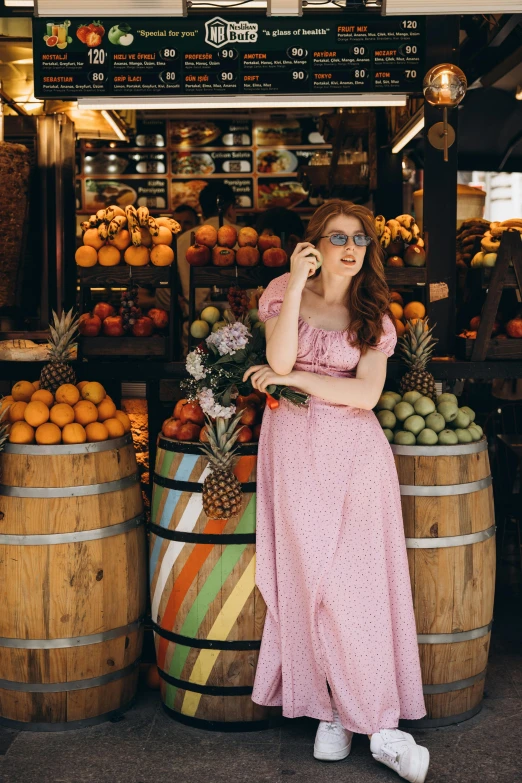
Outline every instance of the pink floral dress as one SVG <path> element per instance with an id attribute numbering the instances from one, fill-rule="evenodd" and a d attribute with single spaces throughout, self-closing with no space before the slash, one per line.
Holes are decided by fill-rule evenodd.
<path id="1" fill-rule="evenodd" d="M 399 718 L 418 719 L 426 715 L 397 473 L 392 451 L 373 411 L 312 399 L 308 408 L 298 408 L 283 400 L 275 411 L 265 408 L 257 464 L 257 553 L 256 582 L 268 607 L 252 698 L 255 703 L 282 707 L 285 718 L 305 716 L 328 721 L 333 721 L 328 682 L 345 729 L 367 734 L 398 726 Z M 361 351 L 349 345 L 346 333 L 314 328 L 300 318 L 298 352 L 295 369 L 339 377 L 354 378 Z M 263 322 L 279 314 L 288 281 L 288 273 L 272 281 L 259 301 L 259 317 Z M 390 317 L 384 315 L 384 333 L 376 349 L 391 357 L 398 337 Z"/>

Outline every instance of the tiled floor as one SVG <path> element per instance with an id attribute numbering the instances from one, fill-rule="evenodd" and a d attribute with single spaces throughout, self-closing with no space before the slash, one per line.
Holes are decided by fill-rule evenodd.
<path id="1" fill-rule="evenodd" d="M 193 783 L 317 783 L 392 783 L 399 780 L 395 773 L 372 760 L 367 737 L 358 735 L 354 738 L 352 753 L 346 761 L 330 764 L 313 761 L 312 750 L 316 722 L 308 719 L 289 721 L 281 728 L 258 733 L 224 734 L 192 729 L 171 720 L 161 710 L 157 693 L 141 689 L 136 706 L 120 721 L 78 731 L 59 733 L 12 732 L 0 728 L 0 783 Z M 413 731 L 415 738 L 430 749 L 431 765 L 426 783 L 522 783 L 522 632 L 521 593 L 517 570 L 504 567 L 499 575 L 492 645 L 483 710 L 472 719 L 457 726 L 434 730 Z"/>

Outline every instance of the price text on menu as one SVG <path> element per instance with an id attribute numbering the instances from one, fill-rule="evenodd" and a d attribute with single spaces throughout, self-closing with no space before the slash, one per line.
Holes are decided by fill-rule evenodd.
<path id="1" fill-rule="evenodd" d="M 340 93 L 394 92 L 408 93 L 421 91 L 424 68 L 424 19 L 347 14 L 324 18 L 274 19 L 258 17 L 253 20 L 215 16 L 209 19 L 169 19 L 111 18 L 79 24 L 78 20 L 38 18 L 34 20 L 33 38 L 35 54 L 35 90 L 37 98 L 97 96 L 145 97 L 187 95 Z"/>

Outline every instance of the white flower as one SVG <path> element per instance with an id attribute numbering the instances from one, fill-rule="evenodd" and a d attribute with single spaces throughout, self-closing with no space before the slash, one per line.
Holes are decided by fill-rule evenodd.
<path id="1" fill-rule="evenodd" d="M 196 349 L 187 355 L 186 364 L 186 371 L 197 381 L 204 379 L 208 373 L 202 363 L 201 352 Z"/>
<path id="2" fill-rule="evenodd" d="M 220 417 L 226 419 L 230 419 L 234 414 L 237 408 L 233 405 L 226 407 L 222 406 L 215 401 L 214 395 L 212 389 L 204 387 L 198 392 L 197 397 L 203 412 L 211 418 L 216 418 Z"/>
<path id="3" fill-rule="evenodd" d="M 233 355 L 239 350 L 245 347 L 248 343 L 251 334 L 246 326 L 240 322 L 235 322 L 220 329 L 216 332 L 209 335 L 206 339 L 207 344 L 215 346 L 221 356 L 226 355 Z"/>

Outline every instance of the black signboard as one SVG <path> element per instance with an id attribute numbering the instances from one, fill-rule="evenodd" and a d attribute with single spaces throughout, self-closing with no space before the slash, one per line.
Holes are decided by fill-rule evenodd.
<path id="1" fill-rule="evenodd" d="M 84 173 L 89 175 L 116 176 L 127 174 L 161 175 L 167 173 L 167 152 L 139 151 L 130 152 L 119 149 L 112 151 L 85 152 L 84 160 Z"/>
<path id="2" fill-rule="evenodd" d="M 211 96 L 233 94 L 294 94 L 392 92 L 410 93 L 421 91 L 424 68 L 424 19 L 346 13 L 296 18 L 254 18 L 214 16 L 206 21 L 202 18 L 108 18 L 73 26 L 69 20 L 38 18 L 34 20 L 33 36 L 36 98 L 49 98 L 95 96 Z"/>

